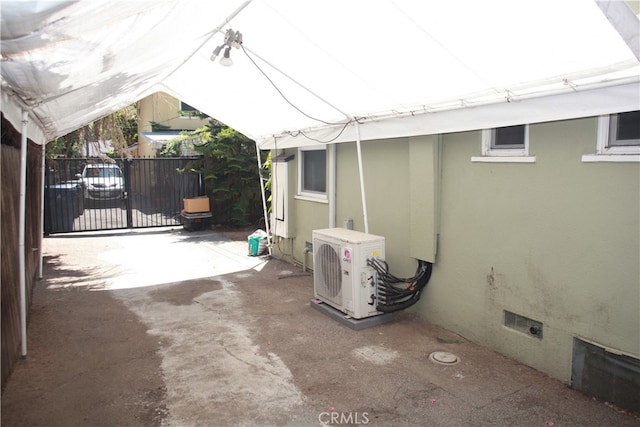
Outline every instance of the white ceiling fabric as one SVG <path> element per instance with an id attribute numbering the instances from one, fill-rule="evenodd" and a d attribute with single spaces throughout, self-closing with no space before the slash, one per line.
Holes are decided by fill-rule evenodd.
<path id="1" fill-rule="evenodd" d="M 640 70 L 637 48 L 639 20 L 623 1 L 543 0 L 534 1 L 478 0 L 321 0 L 115 1 L 83 1 L 74 2 L 2 1 L 2 111 L 14 124 L 19 124 L 21 107 L 28 107 L 36 127 L 29 136 L 42 144 L 157 91 L 166 91 L 259 142 L 261 148 L 286 147 L 323 142 L 354 141 L 358 120 L 362 140 L 456 131 L 595 115 L 637 109 L 640 105 Z M 222 43 L 227 28 L 242 32 L 244 49 L 232 49 L 233 66 L 227 68 L 209 60 L 213 49 Z"/>

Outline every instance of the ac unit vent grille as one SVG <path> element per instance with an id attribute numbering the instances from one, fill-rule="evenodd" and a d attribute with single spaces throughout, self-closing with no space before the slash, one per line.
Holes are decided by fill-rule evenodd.
<path id="1" fill-rule="evenodd" d="M 339 256 L 335 248 L 328 244 L 324 243 L 318 249 L 317 253 L 319 264 L 317 267 L 320 273 L 320 281 L 318 291 L 323 297 L 327 298 L 336 303 L 341 303 L 340 296 L 342 285 L 341 265 Z"/>

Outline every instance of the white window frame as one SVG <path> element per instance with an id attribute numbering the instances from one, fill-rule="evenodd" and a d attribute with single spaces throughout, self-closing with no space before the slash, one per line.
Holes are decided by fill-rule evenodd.
<path id="1" fill-rule="evenodd" d="M 582 156 L 582 162 L 640 162 L 640 145 L 610 145 L 612 129 L 612 121 L 615 127 L 617 117 L 616 113 L 611 115 L 603 115 L 598 117 L 598 123 L 596 149 L 596 154 L 588 154 Z"/>
<path id="2" fill-rule="evenodd" d="M 493 143 L 495 136 L 495 128 L 487 129 L 482 129 L 481 156 L 475 156 L 471 158 L 471 162 L 490 162 L 513 163 L 534 163 L 537 157 L 529 155 L 529 123 L 524 125 L 524 146 L 521 148 L 508 148 L 493 147 Z"/>
<path id="3" fill-rule="evenodd" d="M 328 175 L 328 166 L 325 171 L 325 193 L 306 190 L 302 188 L 304 159 L 304 152 L 309 151 L 322 151 L 326 154 L 327 150 L 325 145 L 315 145 L 317 146 L 299 147 L 298 150 L 298 160 L 297 165 L 298 169 L 297 178 L 297 193 L 295 197 L 297 199 L 317 202 L 328 203 L 328 192 L 329 188 Z M 330 160 L 331 159 L 327 159 L 327 167 Z"/>

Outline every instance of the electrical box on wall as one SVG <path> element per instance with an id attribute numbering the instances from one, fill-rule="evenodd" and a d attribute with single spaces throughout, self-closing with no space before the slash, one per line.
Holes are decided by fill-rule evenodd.
<path id="1" fill-rule="evenodd" d="M 439 137 L 435 135 L 409 137 L 409 194 L 409 223 L 410 231 L 409 246 L 410 256 L 417 259 L 435 263 L 437 250 L 439 221 L 440 161 L 440 146 Z"/>
<path id="2" fill-rule="evenodd" d="M 271 189 L 272 197 L 271 226 L 271 231 L 274 236 L 279 236 L 285 238 L 293 237 L 291 229 L 292 225 L 290 220 L 289 199 L 289 178 L 288 174 L 289 162 L 295 157 L 292 155 L 283 155 L 273 158 L 271 171 L 272 185 Z"/>

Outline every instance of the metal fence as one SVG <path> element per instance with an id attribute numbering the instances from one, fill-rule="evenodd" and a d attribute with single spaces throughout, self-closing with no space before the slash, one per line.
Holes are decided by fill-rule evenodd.
<path id="1" fill-rule="evenodd" d="M 135 158 L 130 160 L 118 160 L 111 162 L 94 159 L 57 159 L 47 161 L 45 176 L 45 234 L 71 232 L 154 227 L 177 225 L 181 223 L 180 212 L 183 206 L 183 199 L 204 195 L 203 182 L 200 175 L 189 170 L 189 164 L 197 158 Z"/>

